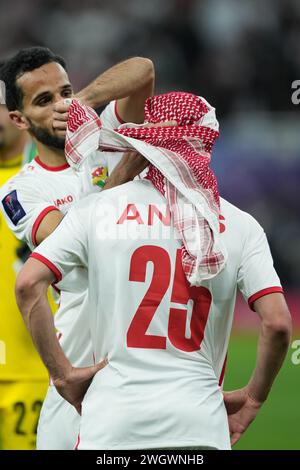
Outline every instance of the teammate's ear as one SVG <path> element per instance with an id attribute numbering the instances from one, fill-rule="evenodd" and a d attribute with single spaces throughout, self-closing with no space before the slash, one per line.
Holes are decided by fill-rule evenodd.
<path id="1" fill-rule="evenodd" d="M 11 111 L 9 112 L 9 116 L 12 121 L 17 128 L 21 130 L 28 130 L 29 126 L 25 118 L 22 113 L 21 111 L 15 110 L 16 111 Z"/>

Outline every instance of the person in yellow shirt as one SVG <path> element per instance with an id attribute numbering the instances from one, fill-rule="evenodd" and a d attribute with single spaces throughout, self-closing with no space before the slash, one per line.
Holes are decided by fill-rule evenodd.
<path id="1" fill-rule="evenodd" d="M 16 304 L 14 291 L 16 275 L 29 253 L 27 246 L 17 240 L 7 225 L 0 212 L 0 449 L 35 449 L 37 423 L 40 410 L 49 382 L 47 373 L 34 347 Z M 30 153 L 34 152 L 31 142 L 26 134 L 18 130 L 11 122 L 5 105 L 0 104 L 0 186 L 20 170 L 23 164 L 30 160 Z"/>

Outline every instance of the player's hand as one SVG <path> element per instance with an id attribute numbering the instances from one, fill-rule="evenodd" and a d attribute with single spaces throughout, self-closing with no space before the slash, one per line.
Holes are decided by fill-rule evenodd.
<path id="1" fill-rule="evenodd" d="M 103 189 L 104 190 L 112 188 L 125 183 L 131 181 L 138 175 L 149 165 L 149 161 L 145 159 L 142 155 L 135 151 L 129 151 L 125 152 L 121 160 L 115 168 L 107 180 Z"/>
<path id="2" fill-rule="evenodd" d="M 230 392 L 223 392 L 225 406 L 227 411 L 231 442 L 232 446 L 236 444 L 242 435 L 256 417 L 262 405 L 262 403 L 255 400 L 249 396 L 247 387 Z"/>
<path id="3" fill-rule="evenodd" d="M 65 133 L 67 129 L 68 113 L 69 109 L 71 105 L 72 100 L 70 99 L 66 99 L 58 102 L 54 104 L 53 119 L 53 129 L 56 131 L 65 131 Z"/>
<path id="4" fill-rule="evenodd" d="M 73 405 L 79 414 L 81 414 L 81 405 L 85 395 L 91 383 L 93 378 L 97 372 L 104 368 L 108 363 L 107 357 L 104 360 L 93 366 L 89 367 L 81 368 L 77 368 L 71 367 L 66 376 L 62 379 L 54 379 L 53 382 L 59 394 L 66 400 Z"/>

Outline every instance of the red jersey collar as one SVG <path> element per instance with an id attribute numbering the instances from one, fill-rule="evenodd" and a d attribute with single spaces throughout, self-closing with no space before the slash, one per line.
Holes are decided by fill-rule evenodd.
<path id="1" fill-rule="evenodd" d="M 51 166 L 47 165 L 40 160 L 39 156 L 38 155 L 34 160 L 36 160 L 34 161 L 40 165 L 40 166 L 46 170 L 50 171 L 54 171 L 55 172 L 64 170 L 70 167 L 68 163 L 66 162 L 65 164 L 58 166 Z"/>

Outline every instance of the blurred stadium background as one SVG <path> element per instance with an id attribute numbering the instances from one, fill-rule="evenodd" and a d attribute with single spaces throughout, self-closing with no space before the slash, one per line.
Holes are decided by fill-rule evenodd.
<path id="1" fill-rule="evenodd" d="M 300 107 L 292 104 L 292 82 L 300 78 L 300 2 L 296 0 L 87 0 L 14 0 L 8 1 L 0 0 L 0 58 L 3 59 L 22 47 L 33 45 L 48 46 L 67 60 L 70 75 L 76 90 L 85 85 L 104 69 L 129 56 L 139 55 L 151 58 L 155 64 L 157 76 L 157 92 L 176 90 L 191 91 L 204 96 L 216 107 L 221 126 L 221 136 L 214 154 L 213 167 L 218 177 L 221 194 L 230 201 L 253 215 L 264 227 L 268 235 L 276 266 L 286 292 L 294 323 L 294 339 L 300 338 L 299 286 L 300 282 L 300 219 L 299 215 L 300 147 Z M 300 403 L 299 399 L 300 379 L 300 365 L 293 365 L 291 360 L 292 348 L 284 367 L 267 403 L 258 418 L 236 448 L 241 449 L 300 449 Z M 237 305 L 234 328 L 228 360 L 225 389 L 237 388 L 246 384 L 254 364 L 258 322 L 253 312 L 239 299 Z"/>

